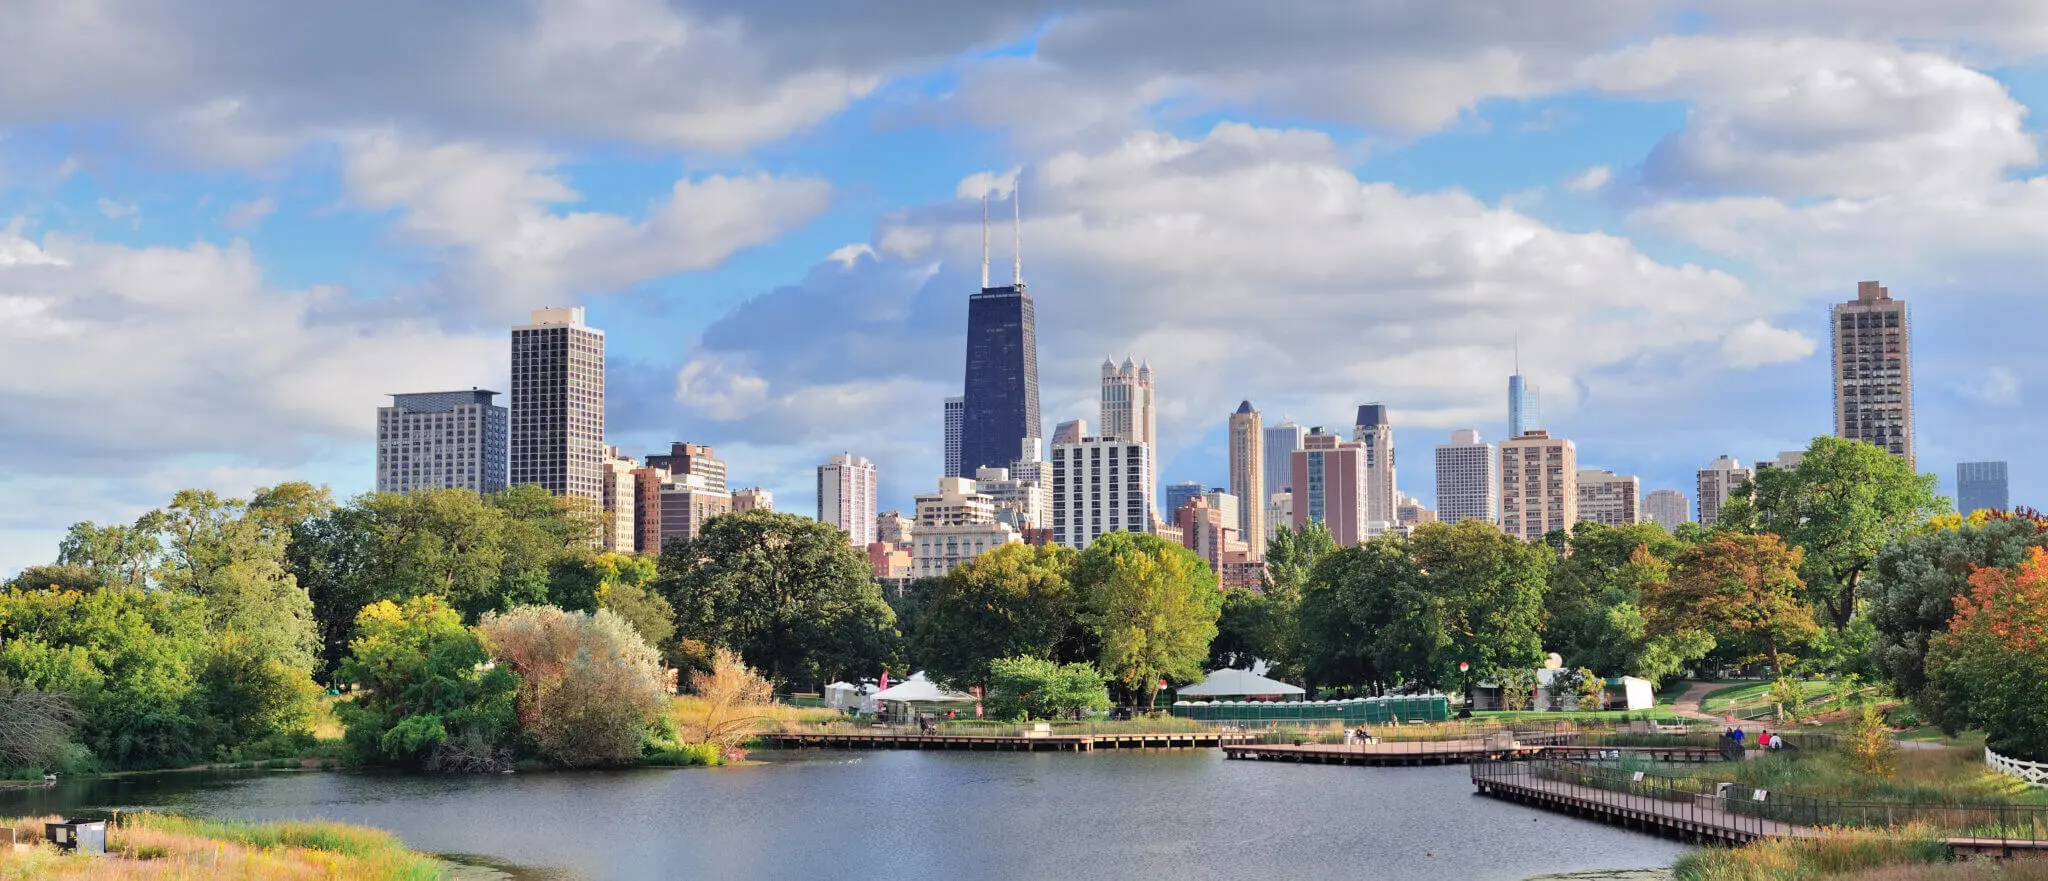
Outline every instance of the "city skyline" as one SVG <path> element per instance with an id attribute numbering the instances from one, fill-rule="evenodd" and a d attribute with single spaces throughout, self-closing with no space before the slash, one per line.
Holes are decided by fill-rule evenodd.
<path id="1" fill-rule="evenodd" d="M 849 46 L 780 5 L 709 17 L 695 4 L 551 5 L 543 16 L 439 10 L 434 41 L 384 41 L 363 8 L 340 9 L 325 28 L 286 21 L 253 58 L 231 16 L 175 24 L 150 15 L 107 15 L 74 32 L 58 7 L 24 9 L 1 55 L 19 88 L 0 98 L 0 376 L 0 493 L 30 501 L 0 520 L 0 572 L 47 559 L 70 522 L 128 522 L 177 488 L 205 485 L 227 495 L 302 477 L 348 497 L 375 487 L 375 410 L 394 393 L 513 388 L 503 332 L 538 306 L 577 306 L 607 335 L 603 438 L 633 456 L 684 438 L 711 445 L 793 511 L 812 508 L 812 470 L 823 454 L 850 449 L 878 463 L 885 504 L 899 507 L 942 467 L 941 400 L 960 394 L 968 301 L 980 280 L 985 198 L 1019 216 L 997 261 L 1031 252 L 1043 422 L 1090 415 L 1103 352 L 1145 352 L 1161 378 L 1157 477 L 1227 484 L 1228 412 L 1242 399 L 1305 424 L 1342 425 L 1360 403 L 1383 401 L 1412 451 L 1399 490 L 1431 499 L 1433 475 L 1413 452 L 1462 427 L 1504 439 L 1506 376 L 1540 387 L 1542 427 L 1574 439 L 1591 463 L 1690 494 L 1697 466 L 1724 451 L 1749 463 L 1832 432 L 1829 309 L 1873 278 L 1912 306 L 1914 457 L 1953 496 L 1957 462 L 2010 461 L 2014 503 L 2048 492 L 2018 445 L 2042 432 L 2021 334 L 2048 314 L 2034 289 L 2048 259 L 2030 235 L 2041 197 L 2042 13 L 2025 5 L 1871 6 L 1847 17 L 1794 5 L 1677 3 L 1640 16 L 1575 1 L 1491 18 L 1421 12 L 1394 28 L 1369 4 L 1315 23 L 1232 9 L 1198 27 L 1151 7 L 875 9 L 878 39 Z M 344 97 L 305 69 L 364 71 Z M 170 69 L 134 62 L 137 44 L 195 63 Z M 692 34 L 689 52 L 658 43 L 663 34 Z M 502 44 L 534 53 L 429 49 Z"/>

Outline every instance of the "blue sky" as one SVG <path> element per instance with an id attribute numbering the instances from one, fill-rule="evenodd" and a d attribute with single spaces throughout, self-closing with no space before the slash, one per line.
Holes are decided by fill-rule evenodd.
<path id="1" fill-rule="evenodd" d="M 814 464 L 845 449 L 880 463 L 885 506 L 904 507 L 939 474 L 940 400 L 959 386 L 965 297 L 976 285 L 980 197 L 1022 187 L 1026 276 L 1038 301 L 1045 419 L 1094 418 L 1094 369 L 1104 355 L 1149 357 L 1160 379 L 1163 480 L 1223 481 L 1226 415 L 1247 397 L 1274 420 L 1345 427 L 1361 401 L 1392 405 L 1402 491 L 1431 502 L 1431 448 L 1462 426 L 1500 437 L 1513 339 L 1543 396 L 1546 427 L 1577 441 L 1582 462 L 1692 493 L 1692 470 L 1723 453 L 1750 462 L 1830 430 L 1825 306 L 1877 278 L 1913 307 L 1920 466 L 1950 486 L 1957 460 L 2010 459 L 2017 503 L 2048 494 L 2024 450 L 2044 429 L 2025 362 L 2041 319 L 2048 205 L 2031 108 L 2048 99 L 2048 9 L 2002 1 L 1817 0 L 1800 4 L 1577 0 L 1554 4 L 1204 0 L 1168 10 L 1101 0 L 1006 0 L 957 9 L 912 2 L 533 0 L 509 5 L 368 3 L 282 17 L 249 0 L 178 4 L 35 5 L 0 36 L 0 494 L 0 573 L 49 559 L 70 522 L 128 520 L 188 485 L 238 493 L 283 479 L 311 478 L 347 497 L 371 486 L 373 410 L 388 392 L 505 384 L 508 328 L 537 306 L 579 303 L 611 340 L 611 440 L 636 455 L 685 439 L 718 447 L 738 483 L 768 486 L 781 508 L 809 513 Z M 998 230 L 995 272 L 1007 272 L 1008 230 Z"/>

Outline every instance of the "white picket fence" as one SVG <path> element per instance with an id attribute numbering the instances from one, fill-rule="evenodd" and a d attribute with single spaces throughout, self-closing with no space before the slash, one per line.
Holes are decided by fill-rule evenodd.
<path id="1" fill-rule="evenodd" d="M 2033 786 L 2048 787 L 2048 763 L 2039 763 L 2009 758 L 1998 754 L 1987 748 L 1985 752 L 1985 759 L 1988 766 L 1999 773 L 2015 777 Z"/>

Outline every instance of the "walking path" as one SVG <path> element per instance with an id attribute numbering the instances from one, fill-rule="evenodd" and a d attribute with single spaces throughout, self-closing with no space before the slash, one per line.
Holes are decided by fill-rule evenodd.
<path id="1" fill-rule="evenodd" d="M 1673 703 L 1673 713 L 1682 717 L 1720 722 L 1720 717 L 1701 712 L 1701 704 L 1705 696 L 1723 686 L 1719 683 L 1705 681 L 1692 683 Z"/>

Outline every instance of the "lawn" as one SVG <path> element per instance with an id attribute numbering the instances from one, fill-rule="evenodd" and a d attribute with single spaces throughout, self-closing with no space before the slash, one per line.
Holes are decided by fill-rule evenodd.
<path id="1" fill-rule="evenodd" d="M 1650 710 L 1585 712 L 1517 711 L 1474 711 L 1473 720 L 1504 724 L 1534 722 L 1573 722 L 1593 724 L 1620 724 L 1632 721 L 1653 721 L 1670 723 L 1684 721 L 1667 705 L 1660 705 Z"/>
<path id="2" fill-rule="evenodd" d="M 1709 692 L 1702 698 L 1701 707 L 1703 712 L 1714 714 L 1729 714 L 1734 709 L 1761 703 L 1768 707 L 1768 695 L 1773 683 L 1769 681 L 1747 681 L 1733 684 Z"/>
<path id="3" fill-rule="evenodd" d="M 1982 731 L 1965 731 L 1952 738 L 1945 734 L 1939 727 L 1930 725 L 1901 732 L 1895 738 L 1902 741 L 1937 743 L 1950 748 L 1960 750 L 1974 754 L 1984 748 L 1986 743 L 1986 733 Z"/>

